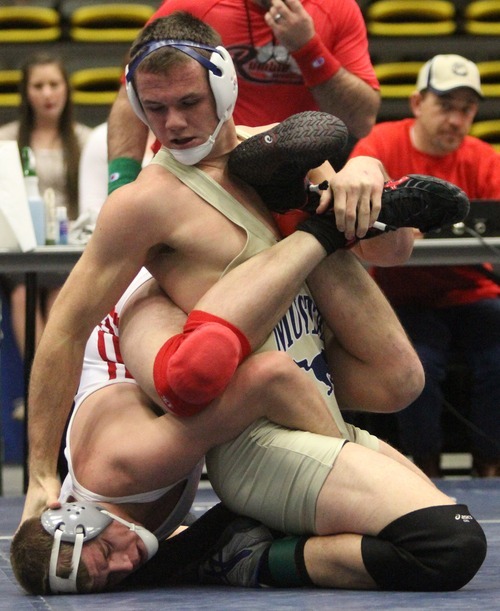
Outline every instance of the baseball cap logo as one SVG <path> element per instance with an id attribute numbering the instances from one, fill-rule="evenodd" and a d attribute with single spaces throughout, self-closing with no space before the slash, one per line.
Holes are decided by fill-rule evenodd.
<path id="1" fill-rule="evenodd" d="M 462 77 L 467 76 L 468 72 L 467 66 L 465 64 L 461 63 L 454 63 L 452 67 L 452 71 L 455 75 L 460 76 Z"/>

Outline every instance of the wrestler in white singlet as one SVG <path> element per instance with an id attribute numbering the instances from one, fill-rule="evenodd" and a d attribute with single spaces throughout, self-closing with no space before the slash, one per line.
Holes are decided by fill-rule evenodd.
<path id="1" fill-rule="evenodd" d="M 123 364 L 119 344 L 119 321 L 122 310 L 127 301 L 136 290 L 152 277 L 144 267 L 135 278 L 113 310 L 94 330 L 87 342 L 80 384 L 75 400 L 75 404 L 67 432 L 65 454 L 68 464 L 68 474 L 63 483 L 59 500 L 64 503 L 70 496 L 79 501 L 108 502 L 119 504 L 132 503 L 148 503 L 156 501 L 180 482 L 175 482 L 169 486 L 143 493 L 119 497 L 106 497 L 95 493 L 83 487 L 76 479 L 72 465 L 70 440 L 72 424 L 77 412 L 87 397 L 98 390 L 117 383 L 126 383 L 137 384 Z M 189 475 L 181 481 L 187 482 L 175 507 L 154 532 L 159 540 L 165 539 L 182 523 L 189 511 L 194 500 L 200 479 L 204 462 L 202 459 Z"/>

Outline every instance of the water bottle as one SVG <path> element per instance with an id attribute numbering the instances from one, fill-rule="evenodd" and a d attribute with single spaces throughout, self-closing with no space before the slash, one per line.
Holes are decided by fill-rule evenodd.
<path id="1" fill-rule="evenodd" d="M 44 191 L 43 197 L 45 204 L 46 226 L 46 238 L 45 243 L 50 246 L 58 244 L 58 224 L 56 218 L 56 211 L 55 194 L 54 189 L 49 187 Z"/>
<path id="2" fill-rule="evenodd" d="M 64 206 L 56 206 L 56 217 L 58 228 L 58 244 L 63 245 L 68 245 L 68 221 L 67 208 Z"/>
<path id="3" fill-rule="evenodd" d="M 30 147 L 23 147 L 21 153 L 24 178 L 30 212 L 34 228 L 37 245 L 41 246 L 45 245 L 45 237 L 46 233 L 45 220 L 45 203 L 40 194 L 38 177 L 36 173 L 34 156 Z"/>

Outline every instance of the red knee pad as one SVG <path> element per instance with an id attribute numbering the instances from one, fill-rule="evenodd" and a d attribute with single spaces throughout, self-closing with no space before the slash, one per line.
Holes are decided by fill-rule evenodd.
<path id="1" fill-rule="evenodd" d="M 172 337 L 162 346 L 155 359 L 153 374 L 155 387 L 159 395 L 169 410 L 179 416 L 192 416 L 202 410 L 225 390 L 238 366 L 251 351 L 250 343 L 241 331 L 226 321 L 216 316 L 200 311 L 193 311 L 188 317 L 182 333 Z"/>

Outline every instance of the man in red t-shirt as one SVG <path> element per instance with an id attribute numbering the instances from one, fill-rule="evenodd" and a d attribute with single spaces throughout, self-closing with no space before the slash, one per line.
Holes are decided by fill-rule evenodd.
<path id="1" fill-rule="evenodd" d="M 441 389 L 450 350 L 460 349 L 473 373 L 470 418 L 482 434 L 473 434 L 471 439 L 475 471 L 480 475 L 500 475 L 500 420 L 498 411 L 500 402 L 500 285 L 491 275 L 491 265 L 475 266 L 378 267 L 374 271 L 375 278 L 392 303 L 416 347 L 426 372 L 426 386 L 420 398 L 397 416 L 403 449 L 413 455 L 415 462 L 431 476 L 439 476 L 439 457 L 442 443 L 440 421 L 443 398 Z M 416 90 L 409 99 L 414 118 L 377 124 L 369 135 L 358 142 L 351 156 L 368 155 L 381 160 L 390 176 L 401 176 L 407 173 L 430 174 L 454 183 L 463 189 L 470 199 L 489 198 L 500 199 L 500 155 L 488 144 L 468 135 L 482 96 L 479 72 L 475 64 L 458 55 L 438 55 L 425 64 L 419 73 Z"/>
<path id="2" fill-rule="evenodd" d="M 180 10 L 189 12 L 213 27 L 221 36 L 223 45 L 230 52 L 237 71 L 239 91 L 234 116 L 236 125 L 262 126 L 278 122 L 293 114 L 308 110 L 320 110 L 338 116 L 347 126 L 352 139 L 357 139 L 367 134 L 375 122 L 380 102 L 379 86 L 369 55 L 366 29 L 360 8 L 355 0 L 284 0 L 165 0 L 149 21 Z M 136 116 L 130 106 L 124 86 L 122 86 L 108 118 L 108 156 L 111 161 L 109 170 L 110 174 L 122 173 L 124 180 L 114 180 L 111 191 L 136 177 L 140 170 L 147 139 L 147 129 Z"/>

